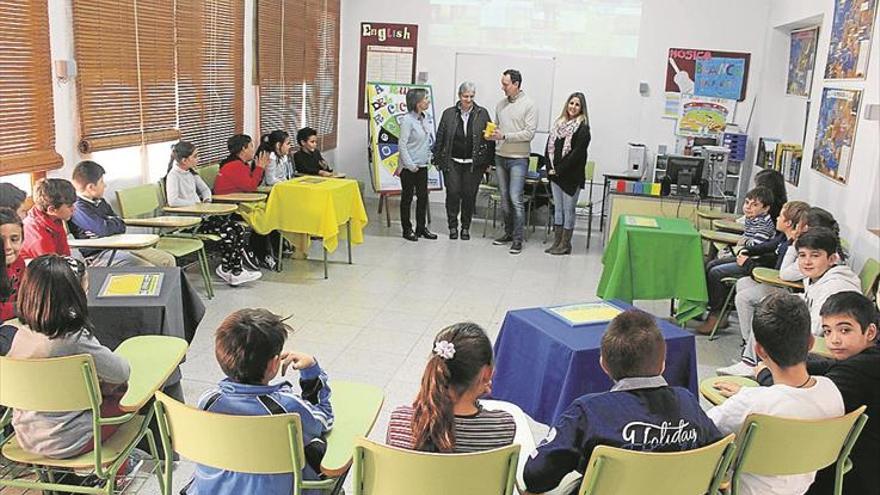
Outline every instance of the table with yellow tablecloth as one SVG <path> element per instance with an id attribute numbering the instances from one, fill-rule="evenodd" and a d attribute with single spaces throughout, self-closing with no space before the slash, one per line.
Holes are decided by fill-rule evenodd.
<path id="1" fill-rule="evenodd" d="M 340 226 L 348 223 L 350 227 L 350 242 L 357 244 L 363 243 L 363 228 L 369 223 L 356 180 L 307 176 L 296 178 L 276 184 L 272 188 L 268 198 L 265 202 L 248 204 L 246 208 L 239 207 L 239 213 L 252 227 L 258 234 L 267 234 L 274 230 L 289 233 L 300 233 L 322 238 L 324 250 L 331 252 L 335 251 L 338 245 Z"/>

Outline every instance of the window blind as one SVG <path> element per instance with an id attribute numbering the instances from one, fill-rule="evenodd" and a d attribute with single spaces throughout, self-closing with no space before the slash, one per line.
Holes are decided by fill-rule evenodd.
<path id="1" fill-rule="evenodd" d="M 178 139 L 179 133 L 176 129 L 177 114 L 174 57 L 174 15 L 168 8 L 169 4 L 161 0 L 73 0 L 75 51 L 78 69 L 77 84 L 80 119 L 80 151 L 85 153 L 95 151 Z"/>
<path id="2" fill-rule="evenodd" d="M 337 120 L 340 4 L 339 0 L 307 0 L 306 15 L 308 22 L 304 74 L 307 93 L 306 124 L 318 130 L 319 147 L 323 150 L 335 149 L 337 142 Z"/>
<path id="3" fill-rule="evenodd" d="M 179 120 L 181 139 L 193 142 L 198 148 L 202 164 L 218 162 L 227 155 L 226 141 L 230 136 L 243 132 L 243 31 L 244 5 L 240 0 L 176 0 L 176 39 L 178 80 Z"/>
<path id="4" fill-rule="evenodd" d="M 63 159 L 55 150 L 55 134 L 47 1 L 25 0 L 4 0 L 0 5 L 0 175 L 47 170 L 60 167 Z"/>
<path id="5" fill-rule="evenodd" d="M 261 0 L 257 6 L 257 27 L 256 31 L 258 55 L 259 112 L 261 135 L 276 130 L 284 130 L 294 136 L 302 120 L 303 104 L 303 90 L 302 81 L 306 24 L 304 2 L 289 0 Z"/>

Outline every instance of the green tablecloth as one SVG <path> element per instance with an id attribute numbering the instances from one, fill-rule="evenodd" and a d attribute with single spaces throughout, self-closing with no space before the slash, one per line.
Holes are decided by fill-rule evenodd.
<path id="1" fill-rule="evenodd" d="M 654 217 L 658 227 L 640 227 L 626 224 L 627 216 L 622 215 L 603 255 L 603 270 L 597 291 L 598 296 L 604 299 L 620 299 L 630 302 L 637 300 L 675 299 L 679 301 L 676 318 L 681 324 L 703 312 L 708 301 L 700 235 L 689 221 L 681 219 Z"/>

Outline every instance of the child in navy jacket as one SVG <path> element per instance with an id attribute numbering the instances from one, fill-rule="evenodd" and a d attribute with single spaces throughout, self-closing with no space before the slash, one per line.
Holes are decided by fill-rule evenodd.
<path id="1" fill-rule="evenodd" d="M 215 354 L 220 365 L 227 377 L 220 382 L 217 388 L 206 392 L 199 401 L 198 408 L 215 413 L 251 416 L 296 413 L 300 415 L 307 464 L 303 474 L 305 480 L 319 480 L 320 465 L 326 446 L 323 436 L 331 429 L 334 418 L 330 402 L 330 389 L 327 376 L 313 356 L 293 351 L 283 351 L 283 344 L 291 328 L 280 317 L 264 309 L 242 309 L 231 314 L 220 324 L 215 337 Z M 228 493 L 277 495 L 293 493 L 293 474 L 252 474 L 228 471 L 197 465 L 193 479 L 185 490 L 187 495 Z M 302 396 L 297 395 L 287 380 L 269 384 L 280 371 L 283 376 L 289 365 L 300 371 L 300 384 Z M 308 489 L 304 494 L 316 492 Z"/>
<path id="2" fill-rule="evenodd" d="M 665 367 L 666 344 L 653 316 L 638 310 L 629 310 L 619 315 L 610 323 L 602 340 L 600 366 L 616 383 L 609 392 L 585 395 L 579 398 L 558 418 L 545 439 L 540 444 L 525 465 L 524 476 L 527 491 L 531 493 L 545 492 L 555 488 L 566 475 L 575 470 L 583 476 L 593 449 L 600 444 L 640 451 L 673 452 L 698 448 L 722 439 L 722 435 L 700 407 L 698 399 L 685 389 L 669 386 L 661 375 Z M 570 493 L 577 493 L 576 484 Z"/>

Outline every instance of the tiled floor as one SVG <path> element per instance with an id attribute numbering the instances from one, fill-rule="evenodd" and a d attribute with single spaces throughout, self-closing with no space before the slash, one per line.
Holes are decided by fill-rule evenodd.
<path id="1" fill-rule="evenodd" d="M 469 319 L 483 326 L 494 340 L 506 311 L 515 308 L 593 300 L 600 273 L 602 248 L 600 236 L 595 231 L 591 251 L 585 252 L 585 232 L 577 231 L 573 256 L 551 256 L 543 253 L 543 229 L 531 233 L 521 256 L 510 256 L 504 247 L 491 246 L 491 239 L 479 237 L 483 226 L 475 220 L 473 240 L 447 240 L 442 205 L 433 205 L 434 230 L 442 236 L 436 241 L 409 242 L 401 238 L 397 222 L 387 229 L 374 213 L 375 204 L 368 204 L 372 223 L 367 227 L 364 244 L 353 247 L 354 265 L 346 265 L 344 248 L 331 256 L 330 280 L 323 280 L 321 261 L 287 261 L 283 273 L 265 273 L 261 281 L 249 287 L 235 288 L 215 285 L 216 297 L 207 303 L 207 312 L 182 367 L 184 394 L 191 403 L 223 376 L 213 356 L 213 330 L 226 314 L 241 307 L 264 307 L 281 314 L 291 315 L 294 332 L 285 347 L 314 353 L 331 378 L 373 383 L 385 389 L 386 401 L 371 437 L 382 440 L 391 408 L 413 400 L 435 333 L 448 324 Z M 734 326 L 713 343 L 698 335 L 697 340 L 700 378 L 714 374 L 715 367 L 729 364 L 738 355 L 740 338 Z M 637 302 L 638 306 L 660 316 L 668 316 L 669 301 Z M 175 491 L 186 482 L 193 467 L 184 461 L 175 472 Z M 155 481 L 151 481 L 142 493 L 159 493 Z M 533 430 L 536 436 L 542 436 L 546 429 L 535 423 Z M 317 260 L 320 253 L 316 242 L 312 254 Z M 196 275 L 191 273 L 194 284 L 200 284 Z"/>

